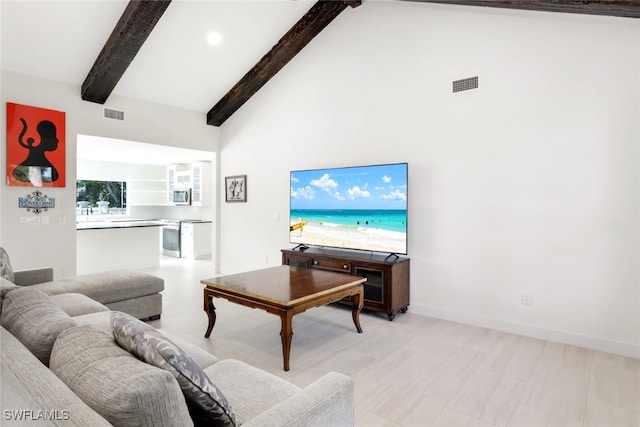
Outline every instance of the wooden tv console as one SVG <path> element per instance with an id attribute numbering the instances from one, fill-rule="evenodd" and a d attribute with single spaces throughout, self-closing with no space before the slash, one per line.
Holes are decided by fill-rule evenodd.
<path id="1" fill-rule="evenodd" d="M 390 321 L 394 319 L 397 311 L 406 312 L 409 304 L 410 286 L 410 259 L 406 257 L 389 256 L 385 254 L 366 252 L 356 252 L 312 247 L 302 250 L 282 249 L 282 264 L 285 265 L 341 272 L 368 279 L 364 284 L 364 309 L 381 311 L 386 313 Z M 347 301 L 345 303 L 352 304 Z"/>

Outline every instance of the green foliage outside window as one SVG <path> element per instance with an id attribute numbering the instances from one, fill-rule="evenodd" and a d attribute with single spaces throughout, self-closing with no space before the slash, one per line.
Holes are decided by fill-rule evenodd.
<path id="1" fill-rule="evenodd" d="M 105 181 L 79 180 L 76 183 L 76 202 L 88 202 L 90 207 L 96 207 L 98 201 L 108 201 L 110 209 L 114 208 L 119 209 L 120 213 L 125 213 L 126 207 L 126 182 L 118 181 Z"/>

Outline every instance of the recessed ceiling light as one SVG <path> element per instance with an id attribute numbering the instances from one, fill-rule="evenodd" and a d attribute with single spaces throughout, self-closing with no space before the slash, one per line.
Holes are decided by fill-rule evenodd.
<path id="1" fill-rule="evenodd" d="M 220 33 L 216 32 L 212 32 L 208 34 L 207 38 L 207 42 L 211 45 L 216 46 L 222 43 L 222 36 Z"/>

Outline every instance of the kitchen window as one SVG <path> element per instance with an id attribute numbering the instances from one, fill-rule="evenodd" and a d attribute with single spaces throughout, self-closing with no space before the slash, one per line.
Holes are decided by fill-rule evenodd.
<path id="1" fill-rule="evenodd" d="M 127 212 L 126 190 L 127 186 L 125 181 L 78 180 L 76 183 L 76 212 L 77 216 L 82 216 L 125 215 Z"/>

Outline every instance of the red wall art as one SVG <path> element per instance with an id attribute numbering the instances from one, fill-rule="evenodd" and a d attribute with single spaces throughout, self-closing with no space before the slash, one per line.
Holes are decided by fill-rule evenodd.
<path id="1" fill-rule="evenodd" d="M 66 149 L 65 138 L 66 133 L 65 124 L 65 113 L 57 111 L 12 103 L 7 103 L 7 136 L 6 140 L 7 176 L 7 185 L 14 186 L 55 187 L 65 187 L 65 153 Z"/>

